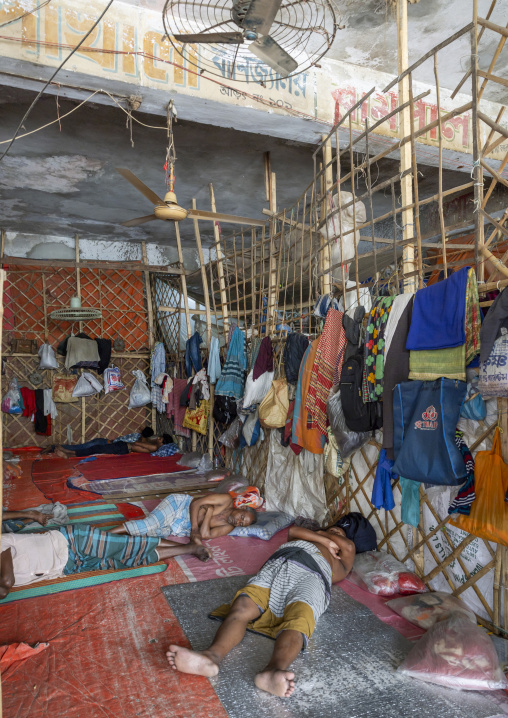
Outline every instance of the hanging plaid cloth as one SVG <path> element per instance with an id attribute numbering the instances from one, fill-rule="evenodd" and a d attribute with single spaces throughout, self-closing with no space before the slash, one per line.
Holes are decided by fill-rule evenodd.
<path id="1" fill-rule="evenodd" d="M 327 417 L 326 408 L 328 396 L 333 383 L 334 371 L 339 360 L 340 364 L 339 374 L 345 347 L 347 342 L 342 323 L 343 313 L 334 309 L 329 309 L 322 334 L 320 338 L 312 371 L 305 406 L 311 417 L 310 427 L 307 421 L 307 428 L 318 428 L 322 435 L 327 436 Z"/>
<path id="2" fill-rule="evenodd" d="M 395 297 L 380 297 L 376 300 L 370 313 L 367 327 L 364 353 L 363 394 L 363 402 L 369 402 L 377 401 L 382 398 L 384 371 L 385 336 L 388 319 Z"/>
<path id="3" fill-rule="evenodd" d="M 460 488 L 455 498 L 451 503 L 448 510 L 449 514 L 457 513 L 469 516 L 471 509 L 471 505 L 475 499 L 475 480 L 474 475 L 475 463 L 470 451 L 464 440 L 462 431 L 456 430 L 455 437 L 455 442 L 461 453 L 466 467 L 467 475 L 466 482 Z"/>

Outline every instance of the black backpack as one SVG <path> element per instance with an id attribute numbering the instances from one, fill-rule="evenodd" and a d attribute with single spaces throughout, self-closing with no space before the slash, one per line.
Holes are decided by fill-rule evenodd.
<path id="1" fill-rule="evenodd" d="M 351 431 L 360 432 L 367 432 L 382 428 L 382 402 L 364 402 L 362 396 L 362 387 L 364 359 L 362 354 L 355 354 L 343 364 L 340 380 L 341 403 L 346 424 Z"/>
<path id="2" fill-rule="evenodd" d="M 335 525 L 344 530 L 347 538 L 351 540 L 355 543 L 356 553 L 361 553 L 367 551 L 373 551 L 377 550 L 377 540 L 375 530 L 368 520 L 358 512 L 351 512 L 342 517 Z"/>

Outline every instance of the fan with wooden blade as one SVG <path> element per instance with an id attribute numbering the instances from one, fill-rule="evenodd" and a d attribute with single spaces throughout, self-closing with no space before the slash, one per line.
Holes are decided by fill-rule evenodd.
<path id="1" fill-rule="evenodd" d="M 187 218 L 203 220 L 217 221 L 227 223 L 241 224 L 261 227 L 265 225 L 265 220 L 260 220 L 239 216 L 193 209 L 187 210 L 178 205 L 175 193 L 169 190 L 162 199 L 129 170 L 124 168 L 116 168 L 116 171 L 120 174 L 145 196 L 154 206 L 152 214 L 123 222 L 122 225 L 128 227 L 134 227 L 157 219 L 178 222 Z"/>

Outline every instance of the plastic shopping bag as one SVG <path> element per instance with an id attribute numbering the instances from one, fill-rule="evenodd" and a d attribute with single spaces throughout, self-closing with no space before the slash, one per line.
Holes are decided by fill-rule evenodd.
<path id="1" fill-rule="evenodd" d="M 18 382 L 16 377 L 13 377 L 9 384 L 9 388 L 2 400 L 1 408 L 4 413 L 19 415 L 23 413 L 23 404 Z"/>
<path id="2" fill-rule="evenodd" d="M 118 390 L 125 388 L 123 383 L 121 379 L 120 370 L 116 367 L 110 367 L 105 369 L 104 374 L 104 388 L 105 394 Z"/>
<path id="3" fill-rule="evenodd" d="M 38 354 L 40 358 L 40 362 L 39 369 L 58 369 L 58 362 L 56 358 L 55 353 L 53 349 L 48 343 L 44 343 L 40 348 Z"/>
<path id="4" fill-rule="evenodd" d="M 285 426 L 287 416 L 289 408 L 288 386 L 285 378 L 273 381 L 270 389 L 263 400 L 260 405 L 258 414 L 261 425 L 265 428 L 280 428 Z"/>
<path id="5" fill-rule="evenodd" d="M 89 372 L 83 372 L 82 374 L 87 380 L 90 384 L 95 390 L 95 393 L 99 393 L 103 390 L 103 385 L 101 383 L 94 375 Z"/>
<path id="6" fill-rule="evenodd" d="M 129 408 L 139 408 L 151 402 L 151 393 L 146 380 L 145 376 L 141 370 L 133 370 L 132 374 L 137 378 L 130 392 Z"/>
<path id="7" fill-rule="evenodd" d="M 455 613 L 463 614 L 472 624 L 476 624 L 476 618 L 473 612 L 458 598 L 450 594 L 439 592 L 430 592 L 422 595 L 405 596 L 388 601 L 386 605 L 396 613 L 411 623 L 425 630 L 429 629 L 437 622 L 448 618 Z"/>
<path id="8" fill-rule="evenodd" d="M 93 386 L 89 382 L 83 374 L 78 379 L 72 395 L 79 398 L 93 395 L 97 393 Z"/>
<path id="9" fill-rule="evenodd" d="M 505 501 L 505 497 L 508 486 L 508 466 L 502 459 L 499 427 L 495 433 L 491 451 L 479 451 L 475 457 L 475 491 L 476 497 L 471 506 L 470 515 L 454 516 L 451 524 L 481 538 L 508 546 L 508 505 Z"/>
<path id="10" fill-rule="evenodd" d="M 348 578 L 357 585 L 376 595 L 387 596 L 398 594 L 404 594 L 423 593 L 427 591 L 425 584 L 403 564 L 386 552 L 376 551 L 367 551 L 356 556 L 354 563 L 353 571 Z"/>
<path id="11" fill-rule="evenodd" d="M 404 675 L 428 682 L 461 690 L 495 690 L 508 688 L 508 681 L 500 668 L 499 661 L 495 647 L 485 630 L 473 624 L 470 618 L 461 613 L 453 613 L 446 619 L 436 623 L 419 639 L 397 671 Z"/>

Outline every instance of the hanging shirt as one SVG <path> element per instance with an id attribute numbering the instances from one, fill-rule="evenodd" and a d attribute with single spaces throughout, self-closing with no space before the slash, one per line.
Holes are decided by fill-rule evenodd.
<path id="1" fill-rule="evenodd" d="M 10 548 L 13 561 L 14 578 L 16 587 L 30 584 L 38 581 L 54 579 L 61 577 L 68 560 L 69 553 L 67 540 L 58 529 L 46 532 L 34 534 L 2 534 L 2 552 Z"/>

